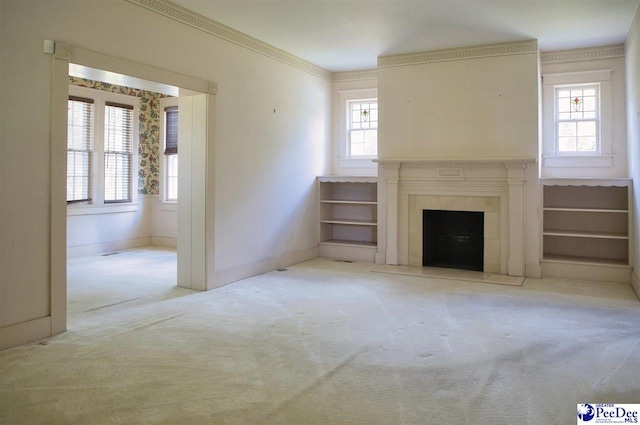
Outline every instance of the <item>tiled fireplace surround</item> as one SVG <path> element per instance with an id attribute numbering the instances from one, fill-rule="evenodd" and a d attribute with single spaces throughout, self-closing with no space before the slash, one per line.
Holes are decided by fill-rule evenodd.
<path id="1" fill-rule="evenodd" d="M 529 164 L 535 160 L 521 159 L 469 159 L 465 160 L 379 160 L 382 189 L 381 198 L 385 200 L 386 208 L 381 208 L 380 216 L 383 244 L 379 242 L 378 261 L 391 265 L 405 265 L 422 266 L 423 210 L 473 211 L 484 212 L 484 272 L 524 277 L 525 270 L 523 209 L 525 185 L 525 172 Z"/>

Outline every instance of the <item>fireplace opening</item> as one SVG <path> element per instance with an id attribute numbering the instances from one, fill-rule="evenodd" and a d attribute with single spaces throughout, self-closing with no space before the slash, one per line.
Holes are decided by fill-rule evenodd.
<path id="1" fill-rule="evenodd" d="M 483 271 L 484 255 L 484 212 L 451 211 L 437 210 L 423 210 L 423 266 L 428 266 L 478 271 Z"/>

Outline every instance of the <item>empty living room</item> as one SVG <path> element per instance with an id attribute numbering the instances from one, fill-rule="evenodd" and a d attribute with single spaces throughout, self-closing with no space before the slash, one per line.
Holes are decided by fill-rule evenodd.
<path id="1" fill-rule="evenodd" d="M 493 0 L 399 1 L 0 0 L 0 177 L 0 424 L 549 424 L 636 423 L 640 409 L 640 231 L 640 0 L 538 1 Z"/>

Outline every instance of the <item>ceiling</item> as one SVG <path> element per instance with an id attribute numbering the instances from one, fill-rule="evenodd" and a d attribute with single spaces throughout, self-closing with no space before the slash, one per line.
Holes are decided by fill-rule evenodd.
<path id="1" fill-rule="evenodd" d="M 377 56 L 532 39 L 537 39 L 541 51 L 579 48 L 623 43 L 639 5 L 640 0 L 170 0 L 174 3 L 286 51 L 333 72 L 376 68 Z"/>

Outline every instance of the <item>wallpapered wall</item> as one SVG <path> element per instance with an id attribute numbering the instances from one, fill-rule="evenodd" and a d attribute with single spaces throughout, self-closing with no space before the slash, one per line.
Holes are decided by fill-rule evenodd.
<path id="1" fill-rule="evenodd" d="M 159 191 L 159 124 L 160 112 L 159 99 L 169 96 L 158 93 L 80 78 L 69 76 L 69 83 L 73 85 L 133 96 L 140 97 L 139 134 L 139 142 L 138 146 L 139 154 L 138 187 L 139 194 L 157 195 Z"/>

